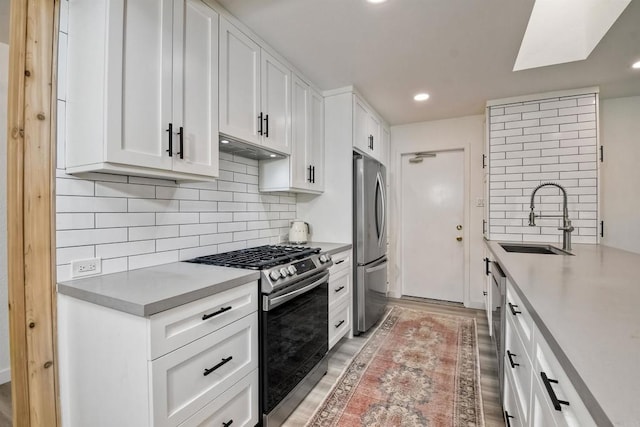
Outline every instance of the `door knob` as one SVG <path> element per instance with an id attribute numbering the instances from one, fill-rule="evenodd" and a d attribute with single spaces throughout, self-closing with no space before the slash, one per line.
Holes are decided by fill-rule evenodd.
<path id="1" fill-rule="evenodd" d="M 459 236 L 457 237 L 456 238 L 457 241 L 461 241 L 464 239 L 460 236 Z"/>
<path id="2" fill-rule="evenodd" d="M 462 225 L 457 225 L 456 228 L 458 230 L 462 230 Z"/>

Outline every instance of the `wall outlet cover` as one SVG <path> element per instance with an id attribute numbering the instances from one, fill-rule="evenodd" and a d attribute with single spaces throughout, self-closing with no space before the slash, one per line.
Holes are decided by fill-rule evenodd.
<path id="1" fill-rule="evenodd" d="M 81 277 L 85 276 L 94 275 L 101 273 L 101 258 L 93 258 L 91 259 L 77 260 L 71 261 L 72 277 Z"/>

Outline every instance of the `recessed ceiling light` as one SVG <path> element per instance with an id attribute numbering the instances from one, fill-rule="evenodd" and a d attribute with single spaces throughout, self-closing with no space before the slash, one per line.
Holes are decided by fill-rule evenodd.
<path id="1" fill-rule="evenodd" d="M 633 70 L 634 69 L 640 69 L 640 61 L 638 61 L 636 62 L 632 65 Z"/>
<path id="2" fill-rule="evenodd" d="M 223 140 L 225 139 L 221 140 L 220 139 L 220 143 L 224 144 L 228 144 L 230 142 L 227 140 Z"/>
<path id="3" fill-rule="evenodd" d="M 272 158 L 275 158 L 277 156 L 274 154 L 270 154 L 271 159 Z"/>
<path id="4" fill-rule="evenodd" d="M 368 0 L 366 1 L 373 4 L 377 4 L 382 3 L 388 1 L 386 0 Z"/>
<path id="5" fill-rule="evenodd" d="M 430 98 L 429 94 L 425 93 L 419 93 L 414 96 L 414 100 L 419 101 L 424 101 Z"/>

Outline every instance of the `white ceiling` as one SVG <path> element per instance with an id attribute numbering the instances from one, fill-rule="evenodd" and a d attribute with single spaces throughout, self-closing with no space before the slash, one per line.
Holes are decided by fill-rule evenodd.
<path id="1" fill-rule="evenodd" d="M 640 70 L 631 70 L 630 65 L 640 59 L 640 0 L 633 0 L 587 60 L 516 72 L 512 71 L 534 2 L 530 0 L 391 0 L 375 6 L 362 0 L 218 0 L 221 4 L 297 67 L 323 90 L 331 89 L 353 84 L 382 116 L 392 125 L 482 113 L 487 100 L 556 90 L 595 86 L 600 86 L 602 98 L 640 95 Z M 431 94 L 430 100 L 419 104 L 411 98 L 421 90 Z"/>

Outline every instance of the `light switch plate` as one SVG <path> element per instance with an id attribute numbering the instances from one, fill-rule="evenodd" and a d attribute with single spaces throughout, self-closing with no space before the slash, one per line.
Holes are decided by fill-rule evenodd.
<path id="1" fill-rule="evenodd" d="M 101 258 L 91 258 L 93 259 L 75 260 L 71 262 L 72 274 L 71 272 L 72 277 L 80 277 L 98 274 L 101 273 Z"/>

